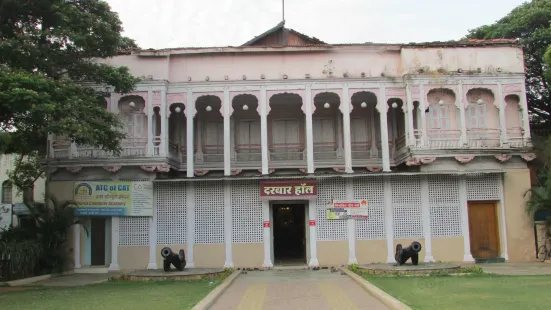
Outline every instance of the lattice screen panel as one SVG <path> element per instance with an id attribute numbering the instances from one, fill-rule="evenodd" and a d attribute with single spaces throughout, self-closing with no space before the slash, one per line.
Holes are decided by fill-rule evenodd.
<path id="1" fill-rule="evenodd" d="M 500 188 L 500 174 L 479 174 L 475 175 L 469 175 L 466 177 L 467 189 L 467 200 L 499 200 L 501 195 Z"/>
<path id="2" fill-rule="evenodd" d="M 194 184 L 195 202 L 195 244 L 213 244 L 224 243 L 224 186 L 223 181 L 214 181 L 210 182 L 197 182 Z"/>
<path id="3" fill-rule="evenodd" d="M 429 202 L 429 206 L 431 230 L 431 236 L 434 238 L 462 236 L 461 205 L 459 187 L 459 177 L 450 175 L 432 175 L 428 177 Z"/>
<path id="4" fill-rule="evenodd" d="M 394 238 L 423 238 L 422 208 L 420 180 L 419 176 L 393 176 L 391 179 L 392 194 L 393 226 Z"/>
<path id="5" fill-rule="evenodd" d="M 119 217 L 119 246 L 149 246 L 149 232 L 150 228 L 149 221 L 150 217 Z"/>
<path id="6" fill-rule="evenodd" d="M 157 191 L 156 200 L 157 230 L 157 245 L 179 245 L 187 243 L 186 202 L 186 182 L 163 182 L 156 184 L 155 190 Z"/>
<path id="7" fill-rule="evenodd" d="M 317 214 L 316 213 L 317 229 L 317 239 L 321 241 L 330 241 L 347 240 L 348 236 L 347 220 L 327 220 L 326 212 L 327 204 L 331 199 L 338 200 L 346 200 L 345 180 L 340 178 L 335 178 L 331 179 L 323 179 L 318 182 L 318 194 L 316 206 Z"/>
<path id="8" fill-rule="evenodd" d="M 361 240 L 370 240 L 385 239 L 385 221 L 384 186 L 384 182 L 382 177 L 366 177 L 364 178 L 355 178 L 353 183 L 354 195 L 354 200 L 365 199 L 368 201 L 368 209 L 369 207 L 368 219 L 359 219 L 355 221 L 356 235 L 356 239 Z"/>
<path id="9" fill-rule="evenodd" d="M 258 181 L 238 181 L 232 183 L 232 241 L 238 243 L 258 243 L 263 242 L 263 228 L 262 205 L 259 194 L 260 190 L 260 186 Z"/>

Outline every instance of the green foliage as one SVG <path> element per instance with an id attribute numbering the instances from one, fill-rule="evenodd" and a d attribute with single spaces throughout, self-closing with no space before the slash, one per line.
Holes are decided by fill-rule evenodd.
<path id="1" fill-rule="evenodd" d="M 549 82 L 551 82 L 551 73 L 547 70 L 550 58 L 548 50 L 551 40 L 551 30 L 550 26 L 551 16 L 551 0 L 535 0 L 530 2 L 526 2 L 514 9 L 506 16 L 501 19 L 494 24 L 482 26 L 469 31 L 467 38 L 478 39 L 496 39 L 500 38 L 519 39 L 524 48 L 524 58 L 526 69 L 526 76 L 527 98 L 530 112 L 532 113 L 532 123 L 549 127 L 551 124 L 551 99 L 549 91 Z"/>
<path id="2" fill-rule="evenodd" d="M 539 186 L 533 187 L 526 192 L 525 195 L 528 198 L 525 203 L 526 211 L 529 215 L 532 220 L 536 212 L 541 211 L 551 211 L 551 170 L 548 168 L 546 168 L 543 173 L 540 177 L 540 182 Z M 547 235 L 550 236 L 551 228 L 551 218 L 547 218 L 545 224 L 547 228 L 546 231 Z"/>
<path id="3" fill-rule="evenodd" d="M 61 202 L 50 196 L 46 196 L 47 203 L 28 203 L 27 206 L 34 223 L 31 227 L 20 227 L 12 228 L 4 232 L 0 233 L 0 257 L 9 258 L 11 262 L 12 273 L 18 277 L 22 277 L 40 273 L 61 272 L 67 267 L 71 259 L 67 244 L 67 234 L 71 226 L 80 224 L 74 215 L 74 204 L 67 201 Z"/>
<path id="4" fill-rule="evenodd" d="M 102 85 L 120 93 L 131 92 L 138 80 L 131 75 L 127 67 L 115 67 L 102 63 L 103 59 L 126 53 L 137 47 L 131 39 L 122 36 L 122 25 L 116 13 L 111 11 L 106 1 L 92 0 L 39 0 L 35 1 L 3 0 L 0 5 L 0 98 L 0 153 L 16 153 L 24 156 L 11 176 L 16 187 L 29 186 L 29 182 L 43 175 L 43 170 L 35 170 L 37 163 L 45 157 L 47 150 L 47 135 L 52 134 L 64 136 L 77 143 L 96 147 L 108 151 L 119 152 L 119 142 L 124 136 L 119 129 L 120 123 L 115 116 L 106 110 L 103 90 L 93 89 L 90 85 Z"/>

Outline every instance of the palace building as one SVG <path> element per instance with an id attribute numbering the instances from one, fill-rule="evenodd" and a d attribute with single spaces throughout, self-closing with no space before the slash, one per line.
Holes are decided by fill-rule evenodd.
<path id="1" fill-rule="evenodd" d="M 533 226 L 524 209 L 524 193 L 531 186 L 527 163 L 535 158 L 531 150 L 522 48 L 516 41 L 503 40 L 401 44 L 329 44 L 287 28 L 282 23 L 241 46 L 135 50 L 108 60 L 109 64 L 125 66 L 143 79 L 132 94 L 118 94 L 106 89 L 105 108 L 119 115 L 126 126 L 127 138 L 121 142 L 123 152 L 118 155 L 74 143 L 60 136 L 51 136 L 48 164 L 53 175 L 50 187 L 59 199 L 74 199 L 89 234 L 81 227 L 74 226 L 71 243 L 77 272 L 137 269 L 162 268 L 161 248 L 184 249 L 188 267 L 271 267 L 284 264 L 323 266 L 393 262 L 396 244 L 422 243 L 420 261 L 527 261 L 535 259 Z"/>

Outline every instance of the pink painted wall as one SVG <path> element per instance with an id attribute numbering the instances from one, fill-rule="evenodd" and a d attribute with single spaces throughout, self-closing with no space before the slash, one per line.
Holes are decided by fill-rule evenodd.
<path id="1" fill-rule="evenodd" d="M 229 81 L 242 80 L 245 74 L 247 80 L 260 80 L 263 74 L 266 80 L 281 80 L 284 73 L 290 79 L 304 79 L 307 73 L 314 79 L 329 78 L 332 71 L 333 77 L 342 78 L 346 72 L 351 78 L 359 78 L 363 72 L 366 77 L 397 77 L 407 73 L 417 73 L 420 68 L 431 71 L 442 69 L 452 72 L 461 69 L 465 71 L 481 69 L 482 73 L 494 73 L 499 67 L 503 73 L 522 73 L 524 68 L 521 48 L 509 47 L 449 48 L 404 48 L 400 50 L 374 46 L 374 47 L 359 46 L 353 49 L 336 47 L 328 51 L 303 52 L 243 53 L 221 53 L 174 55 L 170 56 L 170 69 L 167 64 L 168 57 L 147 57 L 131 55 L 118 56 L 104 61 L 110 64 L 128 66 L 135 76 L 151 76 L 155 80 L 168 79 L 172 82 L 188 82 L 190 77 L 193 82 L 206 81 L 206 76 L 211 81 L 224 81 L 227 75 Z"/>

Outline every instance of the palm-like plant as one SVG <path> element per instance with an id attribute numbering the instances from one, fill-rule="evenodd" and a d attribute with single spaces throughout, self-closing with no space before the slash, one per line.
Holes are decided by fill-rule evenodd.
<path id="1" fill-rule="evenodd" d="M 533 187 L 526 192 L 525 196 L 527 196 L 526 209 L 532 220 L 537 212 L 547 212 L 551 213 L 551 137 L 544 137 L 534 139 L 534 150 L 537 155 L 537 160 L 536 164 L 540 171 L 537 176 L 538 186 Z M 551 236 L 551 217 L 547 217 L 545 221 L 546 231 L 547 237 Z"/>

